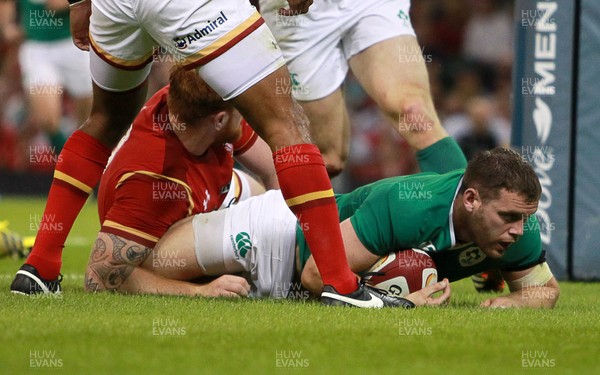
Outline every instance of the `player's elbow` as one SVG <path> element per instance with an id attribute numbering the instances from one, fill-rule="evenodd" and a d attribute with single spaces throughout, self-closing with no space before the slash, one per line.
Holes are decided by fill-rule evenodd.
<path id="1" fill-rule="evenodd" d="M 91 264 L 88 264 L 85 274 L 84 291 L 90 293 L 106 291 L 104 284 L 97 271 L 95 266 Z"/>

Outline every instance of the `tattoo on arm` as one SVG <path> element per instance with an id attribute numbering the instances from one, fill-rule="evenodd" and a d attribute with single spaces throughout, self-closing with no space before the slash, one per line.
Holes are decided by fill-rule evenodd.
<path id="1" fill-rule="evenodd" d="M 85 285 L 84 287 L 86 291 L 94 292 L 102 290 L 104 288 L 100 288 L 94 273 L 92 269 L 88 268 L 85 275 Z"/>
<path id="2" fill-rule="evenodd" d="M 100 261 L 105 259 L 106 255 L 106 250 L 107 246 L 105 241 L 101 237 L 97 238 L 90 258 L 90 263 Z"/>
<path id="3" fill-rule="evenodd" d="M 107 290 L 112 291 L 118 290 L 131 274 L 135 268 L 145 260 L 152 250 L 152 248 L 145 247 L 134 241 L 127 240 L 114 234 L 104 233 L 101 232 L 96 241 L 91 255 L 86 274 L 85 285 L 86 290 L 93 291 Z M 111 240 L 109 242 L 106 237 Z"/>

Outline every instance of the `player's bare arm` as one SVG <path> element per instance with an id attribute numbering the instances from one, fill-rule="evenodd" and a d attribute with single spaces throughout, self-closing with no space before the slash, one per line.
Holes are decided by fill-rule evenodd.
<path id="1" fill-rule="evenodd" d="M 180 295 L 215 297 L 221 296 L 228 297 L 246 297 L 250 288 L 246 280 L 238 276 L 226 275 L 204 285 L 200 285 L 183 281 L 168 279 L 140 266 L 152 252 L 152 248 L 146 247 L 138 243 L 110 233 L 100 232 L 92 250 L 85 277 L 85 290 L 90 292 L 111 291 L 130 294 L 147 294 Z"/>
<path id="2" fill-rule="evenodd" d="M 89 51 L 89 30 L 91 11 L 91 6 L 92 0 L 82 0 L 77 2 L 73 2 L 70 6 L 70 28 L 74 44 L 80 49 L 85 51 Z"/>
<path id="3" fill-rule="evenodd" d="M 357 236 L 350 220 L 348 219 L 340 224 L 348 261 L 352 271 L 358 273 L 368 269 L 380 258 L 376 255 L 371 253 L 361 242 Z M 444 279 L 443 281 L 432 284 L 416 292 L 410 294 L 404 297 L 412 302 L 417 306 L 430 305 L 439 305 L 448 301 L 451 295 L 450 284 L 448 280 Z M 323 284 L 319 273 L 312 256 L 308 260 L 302 272 L 301 279 L 303 286 L 313 293 L 320 291 Z M 434 297 L 432 295 L 443 290 L 441 295 Z"/>
<path id="4" fill-rule="evenodd" d="M 510 289 L 510 294 L 488 299 L 481 303 L 481 307 L 501 308 L 512 307 L 553 308 L 560 295 L 560 290 L 558 282 L 552 274 L 546 262 L 522 271 L 508 272 L 503 272 L 502 274 Z"/>

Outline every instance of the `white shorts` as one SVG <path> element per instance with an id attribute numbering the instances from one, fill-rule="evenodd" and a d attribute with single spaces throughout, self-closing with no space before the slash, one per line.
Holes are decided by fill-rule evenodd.
<path id="1" fill-rule="evenodd" d="M 296 218 L 286 204 L 279 190 L 270 190 L 264 194 L 245 200 L 226 209 L 204 214 L 195 215 L 192 222 L 193 226 L 196 255 L 200 266 L 207 274 L 240 273 L 247 278 L 251 286 L 250 296 L 257 297 L 286 298 L 293 285 L 296 233 Z"/>
<path id="2" fill-rule="evenodd" d="M 175 1 L 153 0 L 94 0 L 92 4 L 92 15 L 90 19 L 90 38 L 92 49 L 105 64 L 92 64 L 92 77 L 98 85 L 110 91 L 124 91 L 134 87 L 123 87 L 110 76 L 116 74 L 109 67 L 115 68 L 121 72 L 126 71 L 139 77 L 128 85 L 140 84 L 147 77 L 149 69 L 145 69 L 157 52 L 168 53 L 188 69 L 197 68 L 200 75 L 215 91 L 225 99 L 233 98 L 284 64 L 281 52 L 273 36 L 256 10 L 247 0 L 183 0 Z"/>
<path id="3" fill-rule="evenodd" d="M 333 93 L 343 82 L 349 69 L 348 60 L 365 49 L 384 40 L 403 35 L 415 35 L 409 18 L 410 0 L 316 0 L 307 14 L 290 17 L 278 16 L 277 9 L 287 6 L 287 0 L 260 0 L 259 4 L 261 13 L 282 49 L 290 71 L 293 96 L 298 100 L 307 101 L 321 99 Z"/>
<path id="4" fill-rule="evenodd" d="M 77 49 L 70 38 L 59 41 L 44 42 L 36 41 L 25 41 L 21 46 L 19 52 L 19 59 L 24 87 L 30 89 L 37 87 L 53 87 L 64 88 L 66 92 L 75 98 L 92 97 L 92 84 L 90 73 L 88 53 Z"/>

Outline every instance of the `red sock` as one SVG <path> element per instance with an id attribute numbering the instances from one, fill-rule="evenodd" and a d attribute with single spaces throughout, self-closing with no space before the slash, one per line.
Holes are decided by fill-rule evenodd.
<path id="1" fill-rule="evenodd" d="M 26 262 L 36 268 L 42 278 L 50 280 L 56 279 L 60 273 L 62 252 L 66 239 L 76 218 L 93 188 L 99 181 L 111 151 L 88 134 L 81 131 L 75 131 L 68 139 L 58 159 L 46 206 L 39 227 L 34 246 Z"/>
<path id="2" fill-rule="evenodd" d="M 349 268 L 342 240 L 339 224 L 339 217 L 331 183 L 327 174 L 321 154 L 317 147 L 311 144 L 297 144 L 279 149 L 273 155 L 276 170 L 281 190 L 286 202 L 301 224 L 305 237 L 325 285 L 332 285 L 339 293 L 346 294 L 357 289 L 357 278 Z"/>

